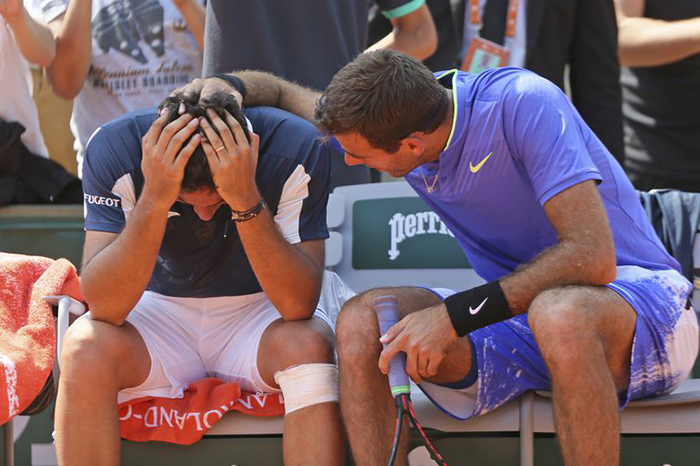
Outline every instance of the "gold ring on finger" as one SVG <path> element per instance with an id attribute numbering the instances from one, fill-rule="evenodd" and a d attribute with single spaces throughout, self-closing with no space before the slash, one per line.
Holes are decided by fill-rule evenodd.
<path id="1" fill-rule="evenodd" d="M 215 149 L 215 153 L 216 151 L 217 153 L 225 149 L 225 146 L 221 146 L 221 147 Z"/>

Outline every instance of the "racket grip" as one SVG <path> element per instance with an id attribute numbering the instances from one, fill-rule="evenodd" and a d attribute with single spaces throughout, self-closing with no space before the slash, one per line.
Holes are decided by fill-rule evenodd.
<path id="1" fill-rule="evenodd" d="M 389 367 L 389 383 L 392 396 L 396 397 L 401 394 L 410 394 L 410 389 L 409 378 L 405 370 L 406 356 L 404 352 L 399 352 L 391 359 Z M 396 297 L 391 295 L 377 297 L 373 303 L 373 307 L 377 316 L 381 336 L 384 335 L 398 320 L 398 306 Z"/>

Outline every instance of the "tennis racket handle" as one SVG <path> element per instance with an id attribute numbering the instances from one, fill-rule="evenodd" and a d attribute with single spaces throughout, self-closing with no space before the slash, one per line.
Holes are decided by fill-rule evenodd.
<path id="1" fill-rule="evenodd" d="M 388 378 L 391 392 L 394 397 L 403 393 L 410 394 L 410 389 L 409 378 L 405 370 L 406 360 L 406 356 L 404 352 L 399 352 L 390 361 Z M 379 324 L 380 334 L 383 335 L 398 321 L 398 306 L 396 297 L 391 295 L 378 297 L 374 300 L 373 305 Z"/>

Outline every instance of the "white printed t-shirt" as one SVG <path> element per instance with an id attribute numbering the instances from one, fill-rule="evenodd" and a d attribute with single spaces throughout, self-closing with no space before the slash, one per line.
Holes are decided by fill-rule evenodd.
<path id="1" fill-rule="evenodd" d="M 194 39 L 177 7 L 169 0 L 92 0 L 92 58 L 90 70 L 79 94 L 75 99 L 71 123 L 71 129 L 76 139 L 75 145 L 81 172 L 84 149 L 92 133 L 100 126 L 128 112 L 157 105 L 175 88 L 180 87 L 201 75 L 201 54 Z M 43 13 L 48 23 L 66 12 L 69 0 L 42 0 Z"/>

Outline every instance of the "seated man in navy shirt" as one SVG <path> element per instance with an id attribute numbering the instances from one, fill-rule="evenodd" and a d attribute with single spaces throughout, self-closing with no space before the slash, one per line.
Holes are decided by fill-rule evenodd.
<path id="1" fill-rule="evenodd" d="M 328 149 L 318 142 L 318 133 L 309 123 L 280 110 L 268 108 L 249 109 L 244 116 L 233 97 L 221 93 L 199 103 L 199 95 L 179 96 L 164 101 L 159 114 L 153 109 L 128 114 L 98 129 L 87 146 L 83 181 L 86 211 L 82 287 L 92 313 L 78 320 L 66 334 L 56 418 L 57 451 L 60 464 L 119 464 L 119 426 L 116 403 L 143 396 L 179 397 L 190 382 L 210 376 L 238 383 L 244 391 L 281 392 L 285 395 L 284 456 L 286 464 L 340 464 L 345 454 L 339 419 L 333 324 L 324 310 L 317 307 L 324 265 L 324 239 L 328 237 L 325 220 L 329 181 Z"/>

